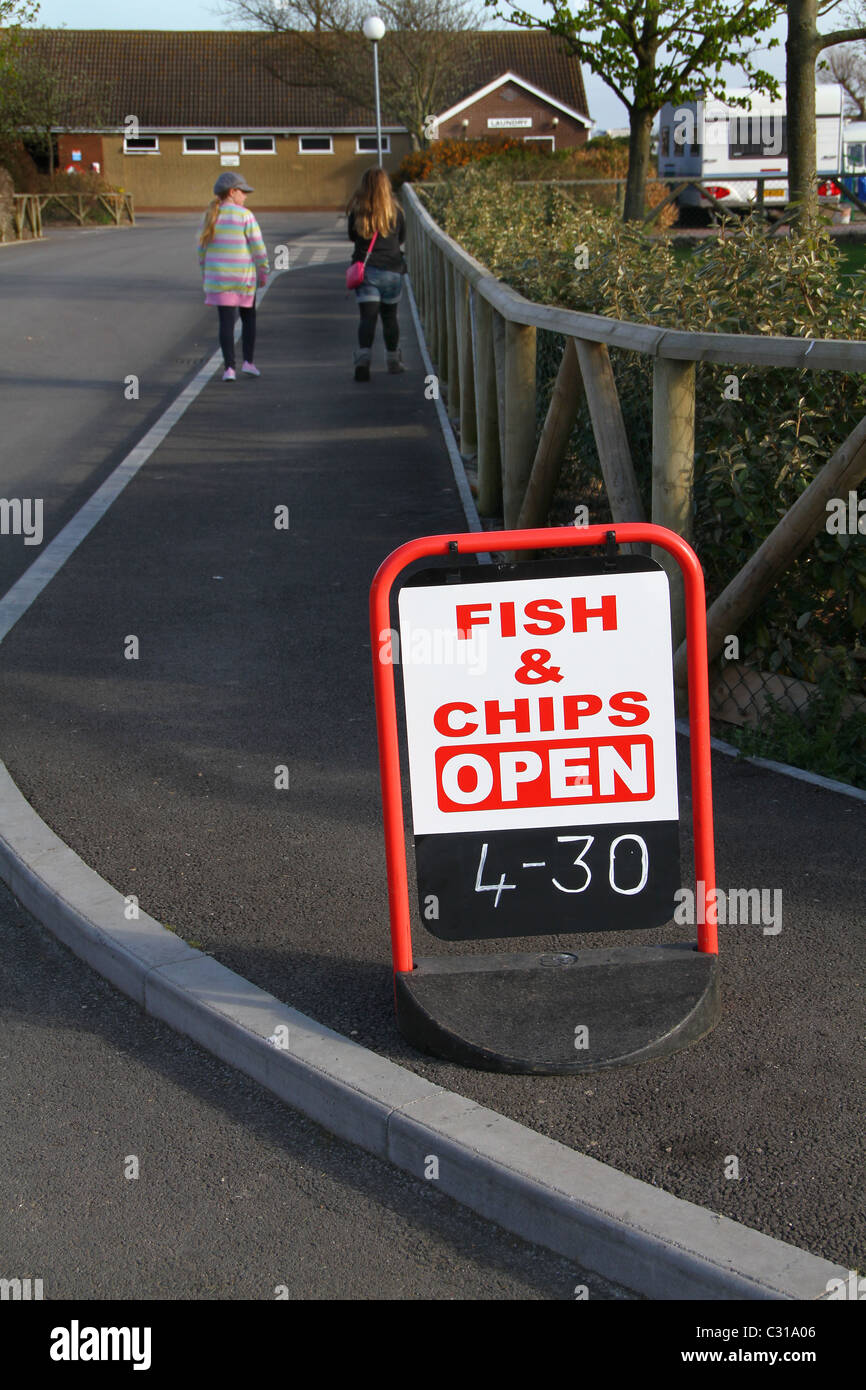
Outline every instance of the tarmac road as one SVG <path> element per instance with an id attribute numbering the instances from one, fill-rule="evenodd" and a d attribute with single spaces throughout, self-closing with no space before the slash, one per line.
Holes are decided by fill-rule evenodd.
<path id="1" fill-rule="evenodd" d="M 608 1281 L 498 1230 L 425 1185 L 334 1138 L 213 1057 L 147 1016 L 54 940 L 0 885 L 0 1152 L 0 1278 L 41 1277 L 46 1300 L 348 1299 L 571 1299 L 582 1285 L 594 1300 L 634 1298 Z M 189 246 L 197 219 L 144 217 L 133 234 L 52 228 L 45 244 L 17 248 L 0 266 L 8 349 L 0 389 L 0 475 L 6 497 L 44 497 L 47 542 L 157 416 L 212 350 L 213 312 L 202 307 Z M 299 217 L 263 220 L 270 245 L 281 236 L 292 245 L 295 265 L 347 259 L 347 248 L 335 246 L 334 218 Z M 37 553 L 17 537 L 0 540 L 0 573 L 4 590 Z M 119 368 L 140 376 L 141 401 L 118 404 Z M 89 369 L 69 349 L 70 340 L 80 341 Z M 133 312 L 118 317 L 117 300 L 133 300 Z M 151 282 L 136 272 L 143 259 L 153 266 Z M 139 1179 L 126 1177 L 131 1156 L 139 1162 Z"/>
<path id="2" fill-rule="evenodd" d="M 160 414 L 215 348 L 215 312 L 203 304 L 195 248 L 198 215 L 142 215 L 134 228 L 49 227 L 44 241 L 0 247 L 0 281 L 4 326 L 0 380 L 0 475 L 3 497 L 44 498 L 45 540 L 49 541 Z M 320 244 L 336 238 L 335 217 L 321 214 L 268 215 L 260 219 L 268 245 L 311 238 L 313 244 L 295 257 L 303 264 Z M 5 590 L 38 553 L 38 548 L 0 537 L 0 589 Z M 139 398 L 127 398 L 126 378 L 137 377 Z"/>
<path id="3" fill-rule="evenodd" d="M 150 1017 L 80 962 L 25 912 L 0 883 L 0 1278 L 42 1278 L 45 1300 L 476 1300 L 574 1300 L 579 1285 L 593 1301 L 634 1298 L 601 1278 L 503 1232 L 424 1184 L 330 1135 L 238 1073 Z"/>
<path id="4" fill-rule="evenodd" d="M 407 375 L 388 379 L 379 369 L 366 389 L 350 380 L 354 314 L 330 265 L 285 276 L 270 290 L 260 317 L 260 381 L 210 385 L 0 650 L 0 752 L 25 795 L 64 840 L 123 893 L 135 892 L 148 911 L 288 1003 L 432 1080 L 648 1182 L 853 1268 L 864 1264 L 864 1178 L 862 977 L 866 840 L 862 803 L 722 757 L 714 758 L 718 882 L 724 886 L 782 888 L 785 923 L 777 936 L 755 924 L 721 931 L 725 1016 L 712 1034 L 685 1052 L 641 1067 L 578 1078 L 494 1076 L 420 1057 L 397 1034 L 391 1013 L 386 902 L 366 608 L 368 584 L 381 558 L 409 536 L 464 527 L 404 310 Z M 563 948 L 561 938 L 531 938 L 510 949 Z M 290 532 L 273 529 L 273 508 L 290 506 Z M 140 659 L 123 659 L 127 634 L 140 637 Z M 683 745 L 680 784 L 684 823 L 689 807 Z M 683 831 L 683 883 L 689 882 L 690 834 Z M 289 768 L 290 788 L 275 789 L 275 767 Z M 738 1158 L 739 1178 L 725 1178 L 731 1156 Z M 654 939 L 682 939 L 682 927 Z"/>

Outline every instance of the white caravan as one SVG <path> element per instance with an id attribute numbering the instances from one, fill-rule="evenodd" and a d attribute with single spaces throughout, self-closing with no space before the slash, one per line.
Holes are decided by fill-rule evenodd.
<path id="1" fill-rule="evenodd" d="M 777 101 L 744 88 L 729 90 L 724 101 L 711 97 L 677 105 L 665 104 L 660 113 L 658 156 L 659 176 L 669 182 L 686 176 L 711 181 L 703 185 L 716 201 L 733 210 L 747 210 L 759 201 L 759 179 L 763 180 L 763 202 L 768 208 L 787 202 L 787 123 L 784 85 Z M 829 176 L 818 186 L 821 196 L 839 200 L 839 187 L 828 177 L 843 170 L 843 92 L 840 85 L 823 84 L 816 87 L 816 148 L 818 173 Z M 693 186 L 681 192 L 677 201 L 682 208 L 712 208 Z M 738 97 L 749 97 L 750 107 L 738 107 L 731 102 Z"/>
<path id="2" fill-rule="evenodd" d="M 866 121 L 852 121 L 845 123 L 843 135 L 843 169 L 846 174 L 860 175 L 866 172 L 866 125 Z"/>

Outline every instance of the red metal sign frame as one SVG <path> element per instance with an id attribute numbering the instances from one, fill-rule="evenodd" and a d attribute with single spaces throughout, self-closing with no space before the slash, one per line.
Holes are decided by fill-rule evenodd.
<path id="1" fill-rule="evenodd" d="M 671 553 L 680 566 L 685 585 L 693 826 L 699 951 L 718 954 L 716 923 L 708 921 L 708 909 L 715 901 L 715 882 L 705 595 L 704 577 L 698 558 L 688 543 L 674 532 L 650 523 L 614 523 L 605 525 L 455 534 L 424 537 L 405 543 L 383 560 L 370 589 L 370 618 L 393 959 L 394 973 L 413 970 L 411 928 L 394 671 L 393 662 L 380 660 L 380 634 L 391 630 L 390 594 L 399 572 L 421 558 L 489 553 L 494 544 L 497 552 L 603 546 L 612 532 L 616 544 L 650 543 Z"/>

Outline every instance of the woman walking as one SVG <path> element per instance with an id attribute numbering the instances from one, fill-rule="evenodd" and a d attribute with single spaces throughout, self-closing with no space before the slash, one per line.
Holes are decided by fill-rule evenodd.
<path id="1" fill-rule="evenodd" d="M 398 304 L 402 290 L 402 279 L 406 266 L 401 247 L 405 239 L 405 224 L 402 210 L 394 197 L 389 176 L 381 167 L 366 170 L 359 187 L 348 205 L 348 236 L 354 243 L 352 262 L 366 262 L 363 282 L 355 291 L 360 311 L 358 346 L 354 357 L 356 381 L 369 381 L 371 356 L 377 320 L 381 316 L 388 371 L 395 374 L 404 371 L 399 348 Z"/>
<path id="2" fill-rule="evenodd" d="M 238 173 L 226 172 L 219 177 L 214 186 L 214 197 L 205 214 L 199 239 L 198 251 L 206 304 L 217 306 L 219 321 L 219 341 L 224 361 L 223 381 L 236 381 L 234 332 L 237 310 L 241 317 L 243 358 L 242 373 L 254 376 L 261 375 L 254 363 L 256 322 L 255 299 L 256 287 L 266 284 L 269 269 L 267 253 L 256 217 L 244 206 L 247 194 L 254 191 Z"/>

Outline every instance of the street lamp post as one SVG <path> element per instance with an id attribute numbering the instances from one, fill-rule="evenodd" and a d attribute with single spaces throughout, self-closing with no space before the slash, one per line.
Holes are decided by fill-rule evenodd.
<path id="1" fill-rule="evenodd" d="M 364 36 L 371 42 L 373 47 L 377 140 L 378 164 L 381 169 L 383 163 L 382 154 L 382 145 L 378 59 L 378 41 L 385 35 L 385 25 L 379 17 L 369 17 L 364 21 L 363 28 Z"/>

